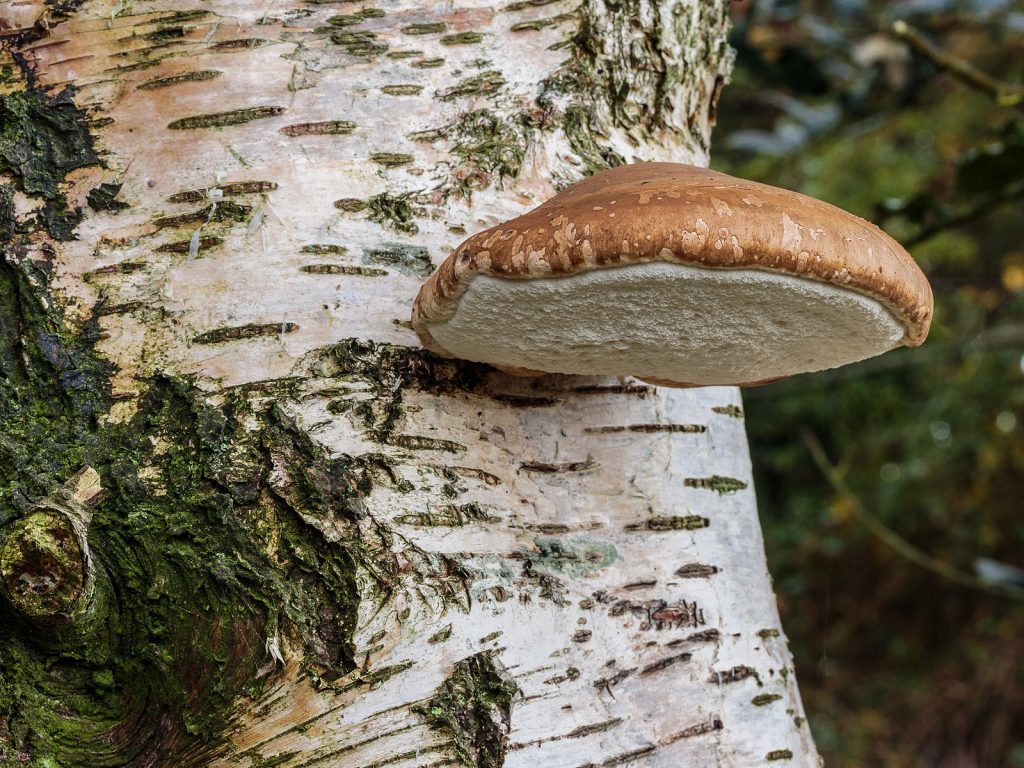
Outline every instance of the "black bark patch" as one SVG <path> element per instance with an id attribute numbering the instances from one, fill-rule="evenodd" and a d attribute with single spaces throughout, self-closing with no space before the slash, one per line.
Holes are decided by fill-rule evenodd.
<path id="1" fill-rule="evenodd" d="M 0 95 L 0 169 L 13 175 L 19 189 L 27 195 L 44 199 L 44 205 L 36 216 L 54 238 L 64 240 L 72 239 L 74 228 L 80 219 L 80 210 L 70 209 L 60 186 L 70 171 L 98 163 L 90 133 L 87 116 L 73 101 L 73 90 L 69 86 L 54 96 L 29 82 L 25 88 Z"/>
<path id="2" fill-rule="evenodd" d="M 87 202 L 90 208 L 97 211 L 104 211 L 111 210 L 113 211 L 127 209 L 128 205 L 122 201 L 115 200 L 122 187 L 121 184 L 105 182 L 89 191 L 87 198 Z"/>
<path id="3" fill-rule="evenodd" d="M 486 376 L 487 366 L 466 362 L 439 358 L 421 349 L 354 339 L 349 339 L 318 352 L 325 375 L 360 379 L 368 384 L 373 397 L 353 403 L 349 401 L 334 401 L 348 404 L 346 412 L 358 419 L 373 438 L 383 443 L 390 442 L 402 414 L 403 392 L 407 387 L 430 392 L 461 390 L 473 391 L 481 388 Z"/>

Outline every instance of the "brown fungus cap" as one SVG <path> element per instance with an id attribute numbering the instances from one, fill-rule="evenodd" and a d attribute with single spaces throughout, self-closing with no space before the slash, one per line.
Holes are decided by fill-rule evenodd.
<path id="1" fill-rule="evenodd" d="M 489 363 L 508 370 L 586 374 L 635 375 L 655 382 L 681 385 L 752 384 L 860 360 L 899 345 L 917 346 L 926 338 L 934 307 L 928 280 L 907 252 L 874 224 L 804 195 L 692 166 L 667 163 L 645 163 L 607 170 L 568 188 L 537 209 L 466 239 L 422 286 L 413 309 L 412 324 L 426 348 L 438 354 Z"/>

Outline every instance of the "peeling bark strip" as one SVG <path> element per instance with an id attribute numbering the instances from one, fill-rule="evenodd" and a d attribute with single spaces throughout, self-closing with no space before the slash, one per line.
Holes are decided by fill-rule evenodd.
<path id="1" fill-rule="evenodd" d="M 511 725 L 512 698 L 519 692 L 516 683 L 497 666 L 491 653 L 482 652 L 457 663 L 451 673 L 427 704 L 413 708 L 432 728 L 444 731 L 452 737 L 454 755 L 465 768 L 501 768 L 504 764 L 508 735 Z"/>
<path id="2" fill-rule="evenodd" d="M 26 37 L 4 37 L 19 48 L 2 91 L 0 240 L 0 527 L 13 526 L 85 463 L 100 472 L 109 495 L 94 508 L 87 541 L 107 580 L 95 582 L 109 609 L 77 645 L 42 644 L 31 619 L 0 602 L 0 756 L 46 765 L 180 765 L 184 768 L 411 768 L 415 766 L 717 766 L 720 755 L 749 766 L 784 748 L 800 768 L 815 768 L 815 758 L 792 674 L 774 675 L 766 686 L 708 682 L 715 669 L 791 670 L 785 643 L 754 633 L 778 627 L 751 493 L 707 493 L 685 486 L 686 478 L 750 478 L 742 421 L 712 409 L 740 399 L 722 390 L 668 391 L 626 380 L 548 376 L 523 381 L 471 363 L 440 359 L 417 347 L 407 319 L 415 288 L 459 241 L 491 223 L 514 217 L 602 164 L 672 159 L 706 163 L 711 102 L 729 67 L 725 0 L 559 0 L 354 3 L 283 1 L 269 6 L 206 0 L 180 14 L 174 0 L 152 0 L 128 13 L 114 0 L 89 0 Z M 769 706 L 750 703 L 761 690 L 783 697 Z"/>

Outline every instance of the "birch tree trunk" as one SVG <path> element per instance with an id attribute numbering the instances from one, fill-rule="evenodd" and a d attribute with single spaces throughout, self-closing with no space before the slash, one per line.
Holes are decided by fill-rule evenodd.
<path id="1" fill-rule="evenodd" d="M 1 272 L 0 522 L 9 530 L 0 568 L 8 598 L 0 616 L 0 765 L 77 766 L 512 767 L 817 765 L 766 570 L 738 392 L 730 388 L 667 390 L 628 380 L 508 377 L 484 366 L 439 359 L 420 350 L 407 320 L 419 283 L 467 235 L 519 214 L 596 168 L 647 159 L 705 164 L 715 103 L 731 66 L 725 0 L 558 0 L 418 2 L 89 0 L 80 6 L 4 3 L 8 45 L 2 83 L 0 226 L 7 241 Z M 55 491 L 85 465 L 95 469 L 107 494 L 84 516 L 88 547 L 60 532 L 71 491 Z"/>

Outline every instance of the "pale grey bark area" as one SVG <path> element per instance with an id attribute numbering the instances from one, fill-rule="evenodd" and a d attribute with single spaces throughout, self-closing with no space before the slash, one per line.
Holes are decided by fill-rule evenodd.
<path id="1" fill-rule="evenodd" d="M 231 730 L 232 754 L 219 765 L 414 766 L 465 764 L 449 731 L 431 729 L 420 711 L 461 661 L 484 651 L 516 686 L 509 722 L 494 726 L 507 737 L 505 766 L 817 766 L 766 569 L 738 391 L 727 388 L 668 390 L 634 382 L 551 376 L 529 381 L 484 371 L 482 383 L 460 388 L 454 376 L 421 388 L 392 369 L 417 342 L 406 321 L 418 284 L 465 236 L 526 210 L 603 163 L 668 160 L 705 165 L 715 100 L 731 66 L 725 2 L 528 2 L 375 3 L 116 2 L 93 0 L 24 52 L 43 84 L 75 84 L 79 103 L 91 109 L 107 167 L 79 171 L 68 196 L 78 204 L 99 181 L 119 181 L 127 210 L 91 214 L 60 252 L 56 278 L 71 315 L 83 318 L 103 299 L 103 353 L 117 364 L 115 418 L 129 418 L 146 379 L 160 372 L 194 375 L 215 403 L 229 387 L 271 402 L 334 455 L 383 456 L 389 468 L 362 501 L 366 542 L 381 525 L 393 530 L 392 553 L 407 565 L 400 587 L 381 603 L 367 578 L 357 634 L 359 673 L 323 686 L 301 665 L 302 642 L 286 633 L 267 639 L 270 684 L 259 702 L 241 702 Z M 171 13 L 195 9 L 179 36 L 155 46 L 152 35 Z M 345 365 L 329 348 L 345 342 L 362 363 Z M 228 202 L 249 206 L 239 217 L 218 218 Z M 312 521 L 329 541 L 340 534 L 327 519 Z M 427 585 L 456 581 L 449 595 Z"/>

